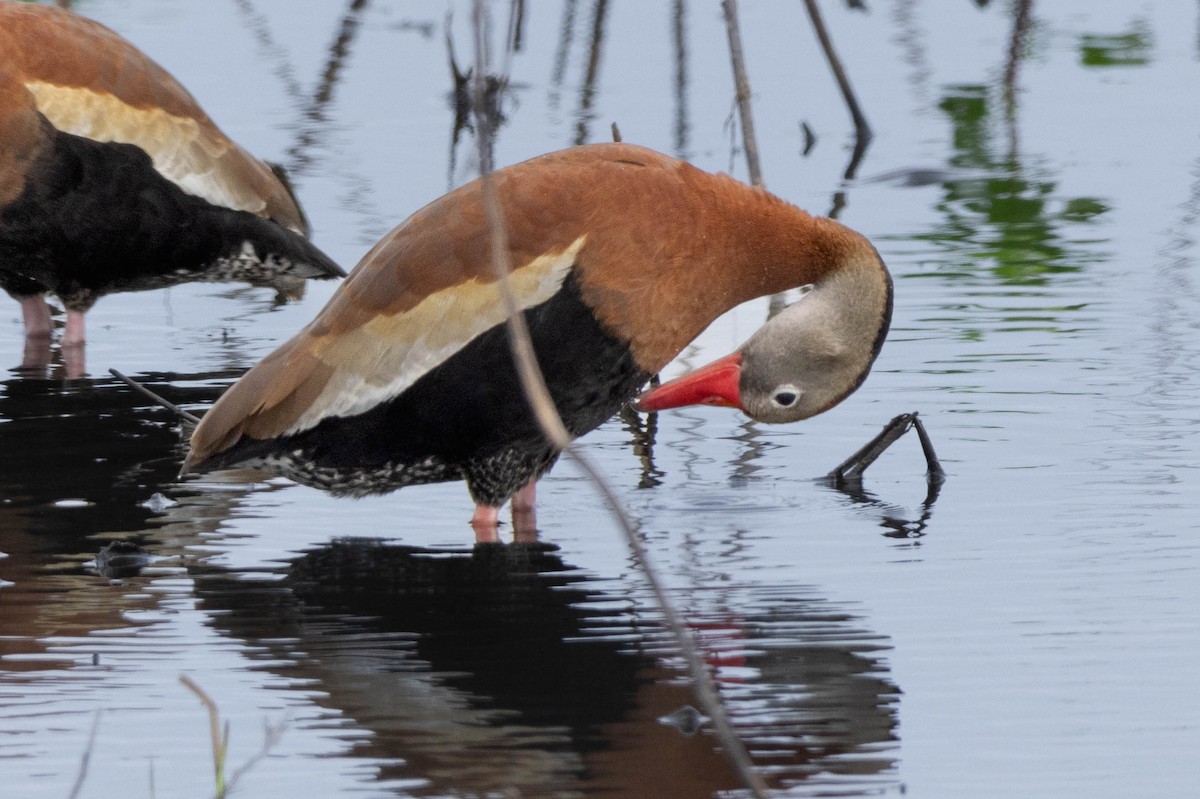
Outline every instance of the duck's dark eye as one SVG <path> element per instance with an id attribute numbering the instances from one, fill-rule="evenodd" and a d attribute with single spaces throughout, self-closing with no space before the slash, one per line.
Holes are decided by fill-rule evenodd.
<path id="1" fill-rule="evenodd" d="M 775 403 L 783 407 L 788 407 L 794 404 L 798 398 L 798 394 L 794 391 L 778 391 L 774 396 L 773 399 Z"/>

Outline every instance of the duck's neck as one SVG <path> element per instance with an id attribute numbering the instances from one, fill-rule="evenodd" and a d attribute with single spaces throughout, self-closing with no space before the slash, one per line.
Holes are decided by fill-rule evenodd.
<path id="1" fill-rule="evenodd" d="M 722 233 L 721 249 L 714 252 L 712 257 L 721 260 L 723 268 L 713 268 L 714 289 L 725 291 L 734 304 L 804 285 L 819 286 L 834 275 L 856 282 L 861 281 L 880 292 L 886 281 L 886 271 L 877 253 L 865 237 L 836 221 L 813 215 L 763 192 L 754 191 L 754 203 L 735 203 L 721 210 L 716 226 Z"/>
<path id="2" fill-rule="evenodd" d="M 657 293 L 659 307 L 646 310 L 660 325 L 636 327 L 642 339 L 633 348 L 648 371 L 657 371 L 722 313 L 748 300 L 812 284 L 813 297 L 838 308 L 842 335 L 865 342 L 876 353 L 891 320 L 891 279 L 875 248 L 862 235 L 833 220 L 813 216 L 766 193 L 727 180 L 732 184 L 703 214 L 702 238 L 692 244 L 693 262 L 669 278 L 670 285 Z"/>
<path id="3" fill-rule="evenodd" d="M 746 283 L 731 289 L 735 294 L 741 288 L 740 302 L 803 285 L 813 285 L 806 302 L 826 308 L 831 332 L 852 349 L 860 350 L 864 374 L 879 351 L 890 326 L 893 297 L 892 279 L 876 249 L 864 236 L 834 220 L 810 215 L 782 201 L 772 204 L 770 197 L 764 199 L 764 209 L 748 223 L 750 233 L 740 247 L 736 245 L 730 258 L 743 258 L 740 272 L 751 277 Z"/>

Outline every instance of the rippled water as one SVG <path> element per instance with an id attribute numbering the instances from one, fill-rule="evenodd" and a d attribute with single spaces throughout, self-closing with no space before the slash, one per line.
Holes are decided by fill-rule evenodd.
<path id="1" fill-rule="evenodd" d="M 873 238 L 896 278 L 896 322 L 873 376 L 835 411 L 795 427 L 769 428 L 712 408 L 613 421 L 584 440 L 629 510 L 720 681 L 736 725 L 773 787 L 792 795 L 1191 797 L 1200 783 L 1200 701 L 1193 686 L 1200 629 L 1198 302 L 1195 234 L 1200 203 L 1200 23 L 1194 3 L 1034 4 L 1015 69 L 1008 69 L 1015 3 L 822 5 L 876 137 L 847 184 L 852 129 L 800 5 L 744 3 L 742 23 L 767 186 L 803 206 L 838 217 Z M 254 758 L 266 724 L 282 726 L 282 739 L 241 778 L 245 796 L 709 796 L 738 787 L 705 726 L 680 710 L 694 703 L 648 593 L 593 487 L 567 462 L 542 484 L 541 544 L 470 548 L 469 503 L 462 485 L 426 486 L 356 503 L 241 474 L 174 483 L 181 452 L 172 419 L 105 376 L 116 366 L 196 411 L 316 312 L 333 287 L 313 285 L 304 301 L 277 308 L 257 289 L 194 286 L 103 299 L 90 315 L 89 378 L 64 382 L 59 369 L 12 371 L 0 383 L 0 642 L 0 784 L 15 797 L 67 797 L 86 751 L 92 752 L 81 796 L 209 796 L 214 789 L 206 709 L 178 680 L 188 674 L 212 697 L 231 730 L 229 771 Z M 419 3 L 220 2 L 91 0 L 78 7 L 122 32 L 171 69 L 238 141 L 291 167 L 321 247 L 349 267 L 396 221 L 473 174 L 469 131 L 455 140 L 441 8 Z M 496 155 L 502 165 L 579 141 L 603 141 L 615 119 L 625 138 L 745 177 L 734 131 L 726 36 L 717 4 L 565 2 L 529 6 Z M 916 440 L 902 440 L 851 494 L 814 481 L 897 413 L 920 410 L 950 475 L 938 493 L 927 488 Z M 765 301 L 722 318 L 669 372 L 729 351 L 765 318 Z M 0 357 L 15 368 L 23 355 L 18 308 L 0 301 Z M 458 57 L 469 58 L 468 4 L 453 4 Z M 801 121 L 818 137 L 806 157 Z"/>

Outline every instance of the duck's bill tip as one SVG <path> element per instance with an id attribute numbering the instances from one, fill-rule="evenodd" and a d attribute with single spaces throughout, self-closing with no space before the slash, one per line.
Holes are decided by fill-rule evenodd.
<path id="1" fill-rule="evenodd" d="M 656 387 L 642 394 L 632 403 L 635 409 L 642 412 L 657 411 L 692 405 L 704 405 L 741 408 L 739 385 L 741 370 L 741 353 L 734 353 L 697 370 Z"/>

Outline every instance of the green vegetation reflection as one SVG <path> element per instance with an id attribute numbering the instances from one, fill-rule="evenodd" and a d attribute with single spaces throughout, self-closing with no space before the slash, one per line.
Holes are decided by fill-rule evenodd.
<path id="1" fill-rule="evenodd" d="M 1135 20 L 1128 32 L 1113 35 L 1083 34 L 1080 38 L 1079 46 L 1081 62 L 1085 67 L 1141 66 L 1149 64 L 1152 42 L 1152 37 L 1148 26 L 1144 20 Z"/>
<path id="2" fill-rule="evenodd" d="M 940 106 L 953 126 L 950 178 L 943 182 L 943 195 L 935 206 L 943 218 L 930 232 L 914 237 L 948 253 L 938 274 L 948 278 L 979 277 L 999 278 L 1005 285 L 1042 286 L 1056 275 L 1076 273 L 1107 256 L 1097 245 L 1103 241 L 1092 223 L 1111 208 L 1106 200 L 1092 197 L 1062 197 L 1056 179 L 1044 162 L 1024 163 L 1015 148 L 1015 131 L 1010 126 L 1007 138 L 997 134 L 1016 122 L 994 112 L 993 107 L 1002 105 L 999 95 L 980 85 L 950 86 Z"/>

